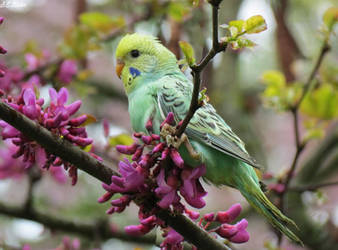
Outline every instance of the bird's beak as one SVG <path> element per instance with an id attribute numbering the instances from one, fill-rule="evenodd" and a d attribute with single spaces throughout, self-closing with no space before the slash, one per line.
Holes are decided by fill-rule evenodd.
<path id="1" fill-rule="evenodd" d="M 121 77 L 122 71 L 125 65 L 125 64 L 122 60 L 118 58 L 117 61 L 116 67 L 115 70 L 116 68 L 116 73 L 119 78 L 121 79 Z"/>

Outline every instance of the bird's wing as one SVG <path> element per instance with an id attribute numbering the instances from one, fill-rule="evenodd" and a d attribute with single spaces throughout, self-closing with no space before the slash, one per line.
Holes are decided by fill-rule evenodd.
<path id="1" fill-rule="evenodd" d="M 203 143 L 213 148 L 242 161 L 254 167 L 259 168 L 259 166 L 251 156 L 247 152 L 243 143 L 240 139 L 217 113 L 211 104 L 205 104 L 197 110 L 186 129 L 185 132 L 189 138 Z M 172 78 L 170 79 L 166 79 L 162 87 L 157 93 L 157 101 L 163 120 L 167 116 L 169 112 L 173 112 L 176 122 L 183 120 L 189 108 L 192 92 L 192 87 L 191 83 L 182 81 Z"/>

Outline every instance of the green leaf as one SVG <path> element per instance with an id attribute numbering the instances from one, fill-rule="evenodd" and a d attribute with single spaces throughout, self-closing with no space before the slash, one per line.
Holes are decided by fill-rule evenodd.
<path id="1" fill-rule="evenodd" d="M 116 18 L 113 18 L 105 14 L 98 12 L 87 12 L 80 15 L 80 22 L 85 25 L 86 25 L 98 31 L 100 31 L 104 33 L 108 33 L 110 31 L 115 28 L 121 27 L 125 25 L 124 19 L 120 17 Z"/>
<path id="2" fill-rule="evenodd" d="M 204 87 L 200 92 L 199 97 L 199 103 L 202 104 L 206 104 L 209 100 L 209 98 L 206 94 L 207 88 Z"/>
<path id="3" fill-rule="evenodd" d="M 274 86 L 279 89 L 285 87 L 286 83 L 286 81 L 285 77 L 280 71 L 272 70 L 271 71 L 267 71 L 263 74 L 262 78 L 263 82 L 264 83 L 269 86 L 273 85 Z"/>
<path id="4" fill-rule="evenodd" d="M 229 25 L 229 30 L 231 27 L 235 27 L 236 28 L 238 33 L 241 33 L 245 31 L 244 29 L 245 23 L 245 21 L 243 20 L 233 20 L 235 21 L 230 21 L 228 27 Z"/>
<path id="5" fill-rule="evenodd" d="M 326 120 L 330 120 L 338 117 L 338 91 L 335 87 L 328 83 L 324 83 L 317 89 L 307 94 L 302 103 L 300 107 L 301 111 L 309 116 Z"/>
<path id="6" fill-rule="evenodd" d="M 131 145 L 134 141 L 132 137 L 130 135 L 126 134 L 120 134 L 116 136 L 113 136 L 109 137 L 109 145 L 113 147 L 117 145 Z"/>
<path id="7" fill-rule="evenodd" d="M 267 26 L 264 18 L 260 15 L 256 15 L 251 17 L 245 21 L 245 28 L 244 28 L 247 34 L 249 34 L 258 33 L 263 31 L 267 29 Z"/>
<path id="8" fill-rule="evenodd" d="M 268 71 L 263 74 L 262 79 L 263 83 L 266 85 L 266 89 L 264 91 L 262 95 L 264 103 L 268 106 L 282 111 L 287 110 L 294 105 L 301 95 L 302 88 L 301 84 L 296 82 L 292 84 L 287 85 L 285 77 L 280 71 Z"/>
<path id="9" fill-rule="evenodd" d="M 255 46 L 256 44 L 250 40 L 242 37 L 239 37 L 237 40 L 238 46 L 239 48 L 243 48 L 247 47 L 250 48 Z"/>
<path id="10" fill-rule="evenodd" d="M 96 118 L 94 116 L 90 114 L 85 114 L 87 117 L 86 121 L 82 124 L 81 123 L 80 127 L 84 127 L 90 124 L 97 122 Z"/>
<path id="11" fill-rule="evenodd" d="M 185 41 L 179 41 L 179 44 L 182 51 L 184 55 L 189 66 L 192 66 L 195 62 L 195 55 L 193 47 L 187 42 Z"/>
<path id="12" fill-rule="evenodd" d="M 327 27 L 329 31 L 331 31 L 333 30 L 333 26 L 338 22 L 338 7 L 332 7 L 328 9 L 327 9 L 323 16 L 323 21 L 326 26 Z"/>

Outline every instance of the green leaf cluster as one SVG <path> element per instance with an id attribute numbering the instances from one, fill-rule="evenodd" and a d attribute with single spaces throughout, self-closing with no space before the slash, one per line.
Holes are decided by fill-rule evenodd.
<path id="1" fill-rule="evenodd" d="M 255 46 L 255 43 L 248 39 L 242 36 L 245 34 L 250 34 L 259 33 L 267 29 L 267 26 L 264 18 L 260 15 L 255 15 L 246 20 L 234 20 L 229 22 L 229 24 L 225 24 L 221 25 L 221 27 L 226 29 L 229 31 L 230 35 L 222 38 L 222 42 L 226 42 L 230 44 L 232 48 L 233 49 L 237 50 L 242 48 L 249 47 L 249 48 Z"/>
<path id="2" fill-rule="evenodd" d="M 302 86 L 300 83 L 296 82 L 292 84 L 287 84 L 285 76 L 279 71 L 272 70 L 264 73 L 262 77 L 262 80 L 266 87 L 262 95 L 264 104 L 268 106 L 276 109 L 280 111 L 284 111 L 289 110 L 294 106 L 299 99 L 302 93 Z"/>
<path id="3" fill-rule="evenodd" d="M 86 56 L 89 51 L 97 50 L 101 48 L 101 39 L 106 35 L 113 31 L 113 30 L 121 28 L 125 26 L 125 22 L 122 17 L 118 17 L 114 18 L 102 13 L 96 12 L 87 12 L 80 15 L 79 19 L 79 23 L 71 28 L 65 33 L 63 41 L 59 47 L 61 54 L 65 57 L 69 58 L 82 59 Z"/>
<path id="4" fill-rule="evenodd" d="M 328 83 L 323 83 L 316 89 L 307 94 L 302 103 L 299 109 L 305 114 L 312 117 L 317 118 L 324 120 L 330 120 L 338 117 L 338 89 L 332 85 Z"/>

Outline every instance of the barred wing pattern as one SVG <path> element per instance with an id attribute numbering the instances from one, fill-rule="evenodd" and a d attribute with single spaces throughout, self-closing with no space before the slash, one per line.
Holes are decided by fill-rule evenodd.
<path id="1" fill-rule="evenodd" d="M 189 138 L 198 141 L 224 153 L 240 160 L 256 168 L 260 167 L 251 156 L 246 152 L 244 144 L 225 122 L 216 112 L 212 105 L 206 104 L 197 110 L 186 129 L 185 132 Z M 163 119 L 166 117 L 169 112 L 173 112 L 176 122 L 181 121 L 185 116 L 189 108 L 192 91 L 192 87 L 191 83 L 168 77 L 165 77 L 162 87 L 157 94 L 158 105 Z"/>

